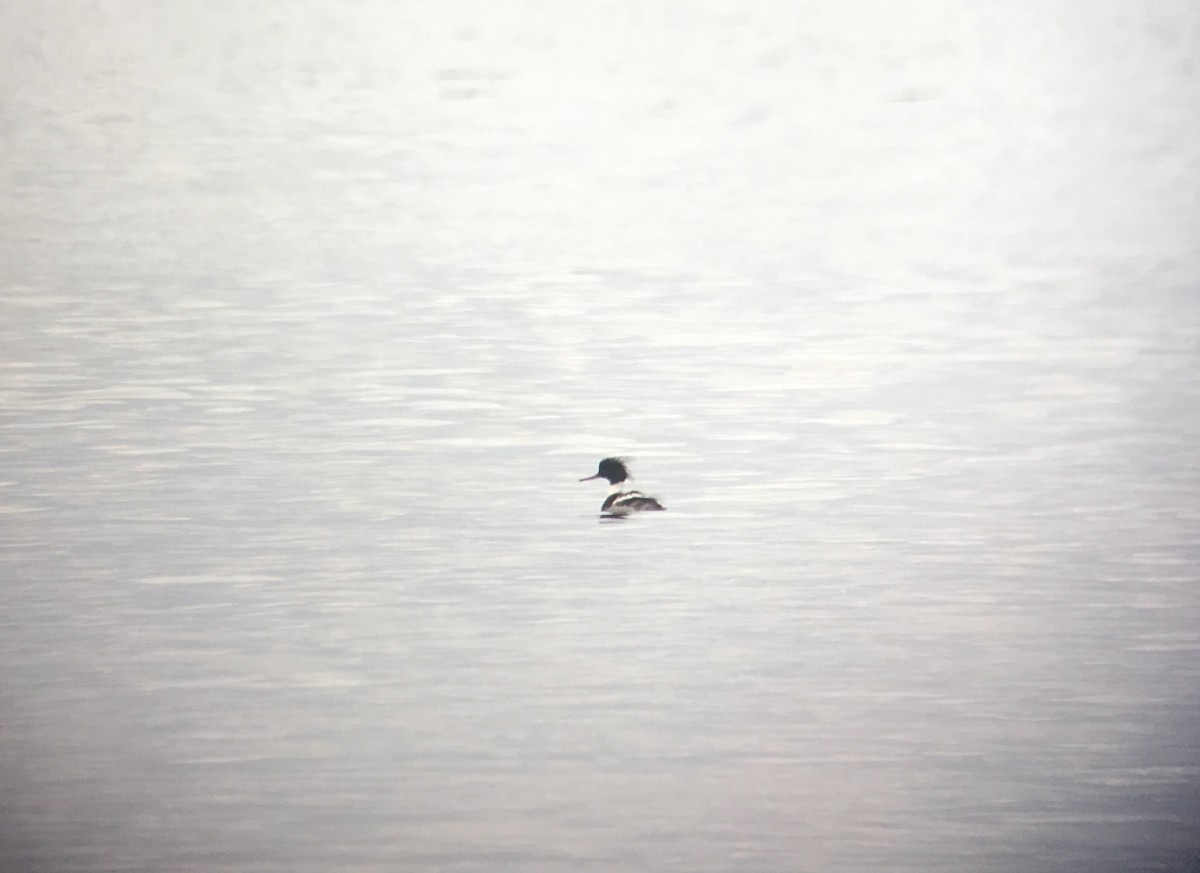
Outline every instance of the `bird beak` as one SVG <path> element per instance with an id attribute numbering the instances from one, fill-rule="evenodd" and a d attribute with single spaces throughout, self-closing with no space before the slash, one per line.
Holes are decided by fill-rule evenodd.
<path id="1" fill-rule="evenodd" d="M 579 480 L 581 482 L 593 480 L 601 478 L 600 474 L 596 474 L 591 476 L 583 478 Z"/>

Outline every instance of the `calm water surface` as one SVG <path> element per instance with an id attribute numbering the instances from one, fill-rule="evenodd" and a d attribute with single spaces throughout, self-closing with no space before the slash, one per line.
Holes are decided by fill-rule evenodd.
<path id="1" fill-rule="evenodd" d="M 0 27 L 0 201 L 0 867 L 6 870 L 239 871 L 1010 871 L 1185 870 L 1200 863 L 1200 245 L 1200 15 L 1190 3 L 1008 4 L 539 4 L 9 4 Z M 638 485 L 670 511 L 612 524 L 596 518 L 604 488 L 576 482 L 609 453 L 632 454 Z"/>

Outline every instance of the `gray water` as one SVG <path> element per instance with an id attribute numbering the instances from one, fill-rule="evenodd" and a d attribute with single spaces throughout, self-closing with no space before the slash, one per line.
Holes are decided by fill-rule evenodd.
<path id="1" fill-rule="evenodd" d="M 1185 870 L 1200 864 L 1200 182 L 1200 13 L 1191 2 L 1005 3 L 42 3 L 20 0 L 0 9 L 0 860 L 4 871 L 1052 871 Z M 576 481 L 618 452 L 669 510 L 614 523 L 597 518 L 604 487 Z"/>

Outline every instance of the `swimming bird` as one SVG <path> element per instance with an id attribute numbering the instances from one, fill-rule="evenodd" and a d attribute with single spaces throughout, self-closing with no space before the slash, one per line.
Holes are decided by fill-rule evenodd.
<path id="1" fill-rule="evenodd" d="M 655 498 L 647 496 L 636 490 L 622 491 L 623 484 L 631 477 L 626 466 L 626 458 L 611 457 L 600 460 L 597 474 L 578 480 L 582 482 L 597 479 L 606 479 L 610 484 L 610 491 L 601 508 L 601 512 L 612 515 L 623 515 L 636 511 L 660 511 L 666 509 Z"/>

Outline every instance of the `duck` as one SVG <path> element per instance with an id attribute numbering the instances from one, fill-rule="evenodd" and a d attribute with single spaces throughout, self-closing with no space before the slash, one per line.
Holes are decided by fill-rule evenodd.
<path id="1" fill-rule="evenodd" d="M 623 491 L 623 485 L 632 477 L 627 467 L 628 459 L 621 457 L 608 457 L 600 460 L 597 472 L 593 475 L 581 478 L 580 482 L 602 479 L 609 481 L 610 490 L 601 507 L 602 515 L 621 516 L 640 511 L 662 511 L 666 509 L 656 498 L 648 496 L 637 490 Z"/>

